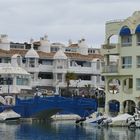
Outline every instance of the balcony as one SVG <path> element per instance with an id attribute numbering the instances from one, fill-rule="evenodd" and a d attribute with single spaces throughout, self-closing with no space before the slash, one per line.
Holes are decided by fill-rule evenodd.
<path id="1" fill-rule="evenodd" d="M 115 73 L 113 74 L 117 73 L 118 73 L 118 65 L 105 65 L 107 66 L 103 66 L 102 73 L 112 73 L 110 74 Z"/>
<path id="2" fill-rule="evenodd" d="M 53 84 L 53 80 L 51 79 L 40 79 L 36 80 L 33 80 L 31 83 L 32 86 L 52 86 Z"/>
<path id="3" fill-rule="evenodd" d="M 107 55 L 105 54 L 110 54 L 114 55 L 115 54 L 119 54 L 120 52 L 120 45 L 118 44 L 104 44 L 103 46 L 102 44 L 101 53 L 102 54 Z"/>
<path id="4" fill-rule="evenodd" d="M 73 71 L 75 73 L 85 73 L 90 74 L 94 72 L 92 71 L 94 71 L 92 67 L 83 67 L 79 65 L 77 66 L 69 66 L 68 70 L 71 71 Z"/>
<path id="5" fill-rule="evenodd" d="M 25 67 L 25 71 L 26 70 L 29 72 L 39 72 L 39 68 L 37 67 Z"/>
<path id="6" fill-rule="evenodd" d="M 39 67 L 39 71 L 44 72 L 48 71 L 46 72 L 52 72 L 53 68 L 53 65 L 44 65 L 40 64 Z"/>

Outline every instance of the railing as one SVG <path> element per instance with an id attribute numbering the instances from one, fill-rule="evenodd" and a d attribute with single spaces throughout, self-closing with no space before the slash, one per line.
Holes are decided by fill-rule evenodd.
<path id="1" fill-rule="evenodd" d="M 32 86 L 52 86 L 53 82 L 52 79 L 39 79 L 37 80 L 33 80 L 31 83 Z"/>
<path id="2" fill-rule="evenodd" d="M 122 44 L 122 47 L 127 47 L 132 46 L 132 42 L 122 42 L 121 46 Z"/>
<path id="3" fill-rule="evenodd" d="M 112 43 L 110 44 L 103 44 L 101 50 L 102 54 L 118 54 L 120 51 L 120 44 L 116 43 L 118 44 Z"/>
<path id="4" fill-rule="evenodd" d="M 110 44 L 103 44 L 102 47 L 104 49 L 112 49 L 116 48 L 116 45 L 118 44 L 112 44 L 114 43 Z"/>
<path id="5" fill-rule="evenodd" d="M 103 66 L 102 74 L 103 73 L 118 73 L 118 66 L 116 65 L 108 65 L 110 66 L 107 65 L 105 66 Z"/>
<path id="6" fill-rule="evenodd" d="M 48 71 L 52 71 L 53 67 L 53 65 L 44 65 L 40 64 L 39 67 L 40 72 L 41 71 L 46 71 L 44 72 Z"/>
<path id="7" fill-rule="evenodd" d="M 76 66 L 69 66 L 68 70 L 71 71 L 75 72 L 76 73 L 80 73 L 78 72 L 85 73 L 93 73 L 93 68 L 92 67 L 88 67 Z"/>
<path id="8" fill-rule="evenodd" d="M 125 20 L 123 19 L 118 19 L 116 20 L 111 20 L 106 22 L 106 24 L 114 23 L 119 22 L 123 22 Z"/>

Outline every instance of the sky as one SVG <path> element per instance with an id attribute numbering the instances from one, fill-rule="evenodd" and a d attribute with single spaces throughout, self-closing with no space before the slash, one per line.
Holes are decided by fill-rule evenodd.
<path id="1" fill-rule="evenodd" d="M 75 43 L 82 38 L 85 38 L 87 43 L 89 47 L 100 47 L 104 43 L 105 35 L 105 23 L 110 20 L 124 19 L 132 15 L 134 11 L 140 10 L 140 0 L 4 0 L 0 2 L 0 34 L 7 34 L 10 41 L 17 42 L 29 42 L 32 37 L 35 40 L 39 40 L 41 36 L 47 35 L 51 43 L 56 42 L 60 42 L 68 45 L 68 40 L 72 40 L 73 43 Z"/>

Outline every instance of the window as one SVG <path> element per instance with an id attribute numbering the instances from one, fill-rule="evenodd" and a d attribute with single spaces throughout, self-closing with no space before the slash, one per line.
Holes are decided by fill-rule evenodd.
<path id="1" fill-rule="evenodd" d="M 25 64 L 26 62 L 26 58 L 24 56 L 22 59 L 22 63 Z"/>
<path id="2" fill-rule="evenodd" d="M 30 58 L 29 61 L 29 67 L 35 67 L 35 59 L 34 58 Z"/>
<path id="3" fill-rule="evenodd" d="M 140 45 L 140 33 L 137 33 L 137 45 Z"/>
<path id="4" fill-rule="evenodd" d="M 38 77 L 42 79 L 53 79 L 53 74 L 51 73 L 43 72 L 39 72 L 39 73 Z"/>
<path id="5" fill-rule="evenodd" d="M 53 65 L 53 60 L 41 59 L 39 59 L 39 64 L 46 65 Z"/>
<path id="6" fill-rule="evenodd" d="M 100 78 L 99 74 L 96 78 L 96 82 L 99 83 L 100 83 Z"/>
<path id="7" fill-rule="evenodd" d="M 81 74 L 80 76 L 80 74 L 76 76 L 78 78 L 76 79 L 87 80 L 87 81 L 91 80 L 91 75 L 87 74 Z"/>
<path id="8" fill-rule="evenodd" d="M 7 58 L 3 58 L 3 63 L 10 63 L 11 62 L 11 58 L 5 57 Z"/>
<path id="9" fill-rule="evenodd" d="M 128 36 L 122 36 L 121 40 L 122 38 L 122 46 L 131 46 L 132 44 L 132 36 L 130 35 Z"/>
<path id="10" fill-rule="evenodd" d="M 137 60 L 136 64 L 138 69 L 139 67 L 140 69 L 140 56 L 137 56 L 136 60 L 137 58 Z"/>
<path id="11" fill-rule="evenodd" d="M 59 82 L 62 82 L 62 74 L 57 74 L 57 78 Z"/>
<path id="12" fill-rule="evenodd" d="M 96 66 L 98 71 L 100 68 L 100 61 L 98 59 L 96 64 L 98 65 Z"/>
<path id="13" fill-rule="evenodd" d="M 57 69 L 63 69 L 63 66 L 57 66 Z"/>
<path id="14" fill-rule="evenodd" d="M 132 57 L 130 56 L 125 56 L 127 57 L 122 57 L 122 68 L 125 69 L 133 67 L 132 66 Z"/>
<path id="15" fill-rule="evenodd" d="M 29 83 L 29 79 L 25 78 L 24 78 L 17 76 L 16 80 L 16 84 L 19 85 L 28 85 Z"/>
<path id="16" fill-rule="evenodd" d="M 140 78 L 137 78 L 136 81 L 136 90 L 140 90 Z"/>
<path id="17" fill-rule="evenodd" d="M 129 78 L 129 88 L 133 88 L 133 79 L 131 78 Z"/>
<path id="18" fill-rule="evenodd" d="M 9 77 L 3 77 L 5 78 L 1 77 L 0 78 L 0 85 L 13 85 L 13 79 Z"/>
<path id="19" fill-rule="evenodd" d="M 131 46 L 132 44 L 132 37 L 131 32 L 129 28 L 130 27 L 125 26 L 121 28 L 119 36 L 120 34 L 121 38 L 121 45 L 124 46 Z"/>

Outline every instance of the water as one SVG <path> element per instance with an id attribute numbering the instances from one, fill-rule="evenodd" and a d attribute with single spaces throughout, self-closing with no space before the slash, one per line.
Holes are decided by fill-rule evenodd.
<path id="1" fill-rule="evenodd" d="M 31 124 L 27 123 L 13 124 L 9 124 L 1 123 L 0 126 L 0 140 L 140 140 L 140 129 L 132 130 L 127 129 L 129 128 L 98 128 L 91 125 L 77 126 L 73 123 L 75 122 L 67 122 L 61 121 L 63 122 L 44 123 L 35 123 Z"/>

